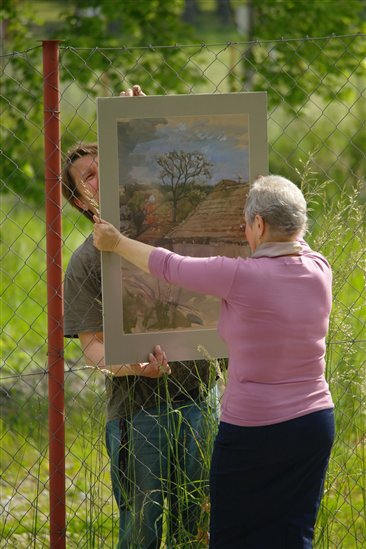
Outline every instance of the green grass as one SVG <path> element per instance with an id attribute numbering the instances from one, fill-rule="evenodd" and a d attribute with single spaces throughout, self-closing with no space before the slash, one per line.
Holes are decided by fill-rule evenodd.
<path id="1" fill-rule="evenodd" d="M 2 289 L 1 319 L 3 328 L 2 334 L 1 446 L 0 466 L 2 471 L 1 494 L 7 512 L 0 533 L 0 547 L 49 547 L 48 521 L 48 470 L 46 350 L 46 295 L 44 219 L 43 211 L 2 199 L 3 222 L 1 227 Z M 337 438 L 332 456 L 323 503 L 316 530 L 316 547 L 323 548 L 361 549 L 366 544 L 365 503 L 366 476 L 365 455 L 365 318 L 362 312 L 365 294 L 364 275 L 365 262 L 363 211 L 357 194 L 343 193 L 338 200 L 327 200 L 318 187 L 314 190 L 309 183 L 309 201 L 320 200 L 324 211 L 312 203 L 317 216 L 310 239 L 330 258 L 334 273 L 334 303 L 328 343 L 328 376 L 336 406 Z M 112 547 L 117 535 L 117 511 L 112 497 L 106 452 L 104 446 L 104 385 L 102 376 L 94 371 L 83 369 L 78 345 L 70 342 L 66 349 L 67 367 L 72 366 L 72 372 L 67 373 L 65 388 L 66 410 L 66 463 L 67 547 Z M 64 218 L 64 265 L 90 228 L 89 223 L 67 207 Z M 210 452 L 206 450 L 203 458 L 209 461 Z"/>
<path id="2" fill-rule="evenodd" d="M 45 216 L 42 208 L 35 210 L 33 206 L 22 203 L 15 203 L 10 198 L 1 196 L 1 210 L 2 221 L 0 229 L 1 285 L 1 321 L 3 332 L 0 340 L 1 358 L 1 378 L 36 369 L 44 370 L 46 351 L 46 257 Z M 66 265 L 73 249 L 83 241 L 84 236 L 90 228 L 80 217 L 68 208 L 63 221 L 65 245 L 63 249 L 63 260 Z M 79 228 L 74 231 L 76 222 Z"/>
<path id="3" fill-rule="evenodd" d="M 1 252 L 1 361 L 1 447 L 0 464 L 2 472 L 1 493 L 6 509 L 6 519 L 2 527 L 0 547 L 47 547 L 49 542 L 48 523 L 48 476 L 46 319 L 45 226 L 43 208 L 35 209 L 27 204 L 2 197 Z M 330 183 L 320 184 L 305 165 L 303 170 L 304 189 L 313 213 L 312 229 L 309 241 L 329 258 L 334 271 L 334 303 L 328 339 L 327 372 L 336 407 L 337 439 L 332 456 L 325 494 L 316 532 L 316 547 L 362 548 L 365 542 L 365 425 L 364 416 L 366 387 L 365 376 L 365 332 L 366 320 L 362 309 L 365 296 L 365 238 L 364 209 L 358 192 L 345 191 L 328 194 Z M 66 376 L 65 393 L 66 405 L 67 547 L 112 547 L 117 534 L 117 514 L 111 492 L 107 458 L 104 446 L 104 386 L 102 376 L 83 368 L 78 343 L 68 342 L 66 349 L 66 366 L 73 369 Z M 63 219 L 63 260 L 66 265 L 72 252 L 90 231 L 90 224 L 75 211 L 66 206 Z M 204 459 L 209 460 L 210 453 L 206 452 Z"/>

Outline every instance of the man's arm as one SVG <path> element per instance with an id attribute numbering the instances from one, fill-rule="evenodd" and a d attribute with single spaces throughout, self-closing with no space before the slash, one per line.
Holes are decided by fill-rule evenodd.
<path id="1" fill-rule="evenodd" d="M 118 377 L 130 375 L 137 375 L 150 378 L 159 378 L 166 374 L 170 374 L 170 368 L 165 354 L 162 350 L 159 345 L 155 346 L 154 352 L 149 354 L 149 362 L 145 363 L 132 364 L 110 365 L 105 365 L 104 353 L 103 332 L 83 332 L 78 335 L 87 365 L 109 372 Z"/>

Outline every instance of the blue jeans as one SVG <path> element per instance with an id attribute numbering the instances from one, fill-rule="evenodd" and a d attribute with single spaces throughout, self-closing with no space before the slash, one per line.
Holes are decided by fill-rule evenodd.
<path id="1" fill-rule="evenodd" d="M 190 401 L 141 410 L 129 419 L 117 419 L 107 422 L 106 435 L 107 448 L 111 463 L 112 488 L 120 511 L 120 521 L 118 549 L 158 549 L 161 543 L 163 527 L 168 541 L 167 547 L 175 547 L 177 543 L 176 537 L 179 525 L 180 541 L 192 542 L 197 534 L 197 527 L 203 502 L 202 494 L 208 493 L 208 464 L 204 457 L 208 454 L 204 449 L 207 438 L 207 414 L 201 412 L 205 403 L 194 403 Z M 169 517 L 164 525 L 162 520 Z"/>

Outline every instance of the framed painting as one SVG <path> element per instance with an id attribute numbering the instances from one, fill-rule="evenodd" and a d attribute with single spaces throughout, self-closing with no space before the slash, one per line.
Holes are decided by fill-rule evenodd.
<path id="1" fill-rule="evenodd" d="M 199 256 L 225 255 L 234 257 L 248 255 L 243 228 L 243 209 L 249 184 L 258 176 L 268 174 L 267 115 L 266 92 L 191 95 L 97 98 L 101 216 L 132 237 L 154 246 L 161 246 L 184 255 Z M 228 356 L 226 346 L 216 333 L 220 304 L 218 298 L 196 294 L 159 281 L 111 253 L 102 253 L 102 270 L 105 355 L 108 364 L 146 361 L 149 353 L 157 343 L 166 351 L 169 361 Z"/>

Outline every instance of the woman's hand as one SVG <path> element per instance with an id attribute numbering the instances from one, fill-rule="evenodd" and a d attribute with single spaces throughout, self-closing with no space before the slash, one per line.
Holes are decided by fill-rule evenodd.
<path id="1" fill-rule="evenodd" d="M 98 216 L 94 215 L 93 219 L 95 223 L 94 228 L 93 242 L 95 247 L 101 251 L 108 251 L 112 252 L 116 249 L 121 238 L 121 234 L 113 225 L 108 222 L 101 219 Z"/>
<path id="2" fill-rule="evenodd" d="M 129 238 L 123 235 L 111 224 L 101 219 L 96 214 L 93 218 L 94 222 L 94 235 L 93 242 L 95 247 L 101 251 L 114 252 L 145 272 L 149 274 L 149 258 L 151 253 L 155 248 L 144 243 Z"/>

